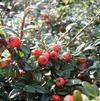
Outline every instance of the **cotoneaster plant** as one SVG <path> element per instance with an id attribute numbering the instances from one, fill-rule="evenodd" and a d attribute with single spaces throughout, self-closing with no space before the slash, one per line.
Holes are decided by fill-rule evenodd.
<path id="1" fill-rule="evenodd" d="M 0 101 L 79 101 L 94 101 L 99 101 L 100 94 L 99 92 L 100 84 L 99 79 L 100 57 L 99 46 L 100 48 L 99 31 L 99 20 L 97 25 L 98 12 L 99 4 L 94 1 L 96 0 L 84 0 L 84 3 L 80 0 L 78 2 L 75 0 L 20 0 L 15 1 L 11 0 L 8 4 L 2 5 L 0 2 Z M 95 56 L 95 58 L 91 57 L 89 56 Z M 10 53 L 10 56 L 6 55 Z"/>

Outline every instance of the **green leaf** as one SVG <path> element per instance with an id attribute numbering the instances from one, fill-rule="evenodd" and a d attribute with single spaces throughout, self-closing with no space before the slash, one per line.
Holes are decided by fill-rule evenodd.
<path id="1" fill-rule="evenodd" d="M 9 93 L 9 98 L 11 99 L 19 95 L 20 93 L 18 90 L 14 89 Z"/>
<path id="2" fill-rule="evenodd" d="M 47 92 L 44 87 L 43 87 L 39 85 L 27 85 L 22 89 L 25 91 L 29 93 L 37 93 L 35 92 L 42 93 L 47 93 Z"/>
<path id="3" fill-rule="evenodd" d="M 16 53 L 14 53 L 13 58 L 13 60 L 18 61 L 19 59 L 19 55 Z"/>
<path id="4" fill-rule="evenodd" d="M 61 0 L 64 2 L 62 3 L 68 4 L 69 0 Z"/>
<path id="5" fill-rule="evenodd" d="M 47 92 L 44 87 L 43 87 L 39 85 L 37 85 L 36 87 L 35 85 L 36 92 L 42 93 L 46 93 Z"/>
<path id="6" fill-rule="evenodd" d="M 76 48 L 76 52 L 80 52 L 85 45 L 84 41 L 83 43 Z"/>
<path id="7" fill-rule="evenodd" d="M 3 101 L 10 101 L 10 99 L 8 95 L 8 93 L 9 92 L 5 91 L 3 93 Z"/>
<path id="8" fill-rule="evenodd" d="M 68 85 L 70 86 L 77 85 L 81 85 L 82 84 L 81 80 L 77 79 L 71 79 L 73 80 L 69 80 Z"/>
<path id="9" fill-rule="evenodd" d="M 91 101 L 89 99 L 86 95 L 82 94 L 83 101 Z"/>
<path id="10" fill-rule="evenodd" d="M 91 3 L 94 3 L 94 0 L 90 0 Z"/>
<path id="11" fill-rule="evenodd" d="M 26 63 L 25 64 L 24 68 L 26 71 L 30 71 L 34 69 L 33 68 L 30 64 Z"/>
<path id="12" fill-rule="evenodd" d="M 83 87 L 89 96 L 94 97 L 98 96 L 99 95 L 99 91 L 96 85 L 91 84 L 87 82 L 83 82 L 82 86 L 83 84 Z"/>
<path id="13" fill-rule="evenodd" d="M 5 72 L 1 69 L 0 70 L 0 76 L 4 76 Z"/>
<path id="14" fill-rule="evenodd" d="M 69 70 L 63 70 L 65 71 L 61 70 L 58 70 L 60 71 L 56 71 L 56 74 L 60 76 L 64 76 L 65 78 L 65 75 L 68 79 L 70 77 L 70 73 L 71 74 Z"/>
<path id="15" fill-rule="evenodd" d="M 100 38 L 100 25 L 96 25 L 93 29 L 93 33 L 95 33 L 95 36 L 99 38 Z"/>
<path id="16" fill-rule="evenodd" d="M 43 94 L 40 101 L 49 101 L 49 96 L 47 94 Z"/>
<path id="17" fill-rule="evenodd" d="M 4 75 L 9 76 L 13 73 L 13 66 L 11 65 L 7 65 L 7 67 L 3 69 L 3 71 Z"/>
<path id="18" fill-rule="evenodd" d="M 0 36 L 3 37 L 5 36 L 5 34 L 3 30 L 1 28 L 0 31 Z"/>
<path id="19" fill-rule="evenodd" d="M 83 51 L 91 50 L 95 50 L 95 45 L 94 47 L 93 43 L 90 44 L 86 47 L 85 47 Z"/>
<path id="20" fill-rule="evenodd" d="M 30 85 L 26 85 L 23 89 L 25 91 L 29 93 L 35 93 L 36 90 L 34 86 Z"/>
<path id="21" fill-rule="evenodd" d="M 26 59 L 29 55 L 30 53 L 30 48 L 28 46 L 24 45 L 23 45 L 20 47 L 25 56 Z"/>
<path id="22" fill-rule="evenodd" d="M 96 46 L 100 45 L 100 39 L 97 39 L 95 42 L 95 46 Z"/>
<path id="23" fill-rule="evenodd" d="M 40 71 L 35 71 L 34 70 L 33 75 L 35 78 L 37 82 L 41 82 L 42 78 L 42 75 Z"/>

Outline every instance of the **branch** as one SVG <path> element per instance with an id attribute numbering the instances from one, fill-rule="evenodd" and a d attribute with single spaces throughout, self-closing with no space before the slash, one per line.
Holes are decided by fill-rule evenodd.
<path id="1" fill-rule="evenodd" d="M 67 47 L 79 36 L 84 30 L 85 29 L 89 26 L 91 25 L 94 20 L 93 18 L 91 21 L 90 19 L 90 23 L 89 21 L 88 25 L 85 26 L 81 29 L 79 31 L 67 44 L 63 47 Z"/>
<path id="2" fill-rule="evenodd" d="M 41 41 L 42 48 L 45 50 L 47 50 L 47 48 L 46 44 L 45 39 L 44 39 L 41 31 L 39 31 L 39 37 Z"/>
<path id="3" fill-rule="evenodd" d="M 21 26 L 20 38 L 22 39 L 24 33 L 23 32 L 24 27 L 25 23 L 25 17 L 26 19 L 27 13 L 25 11 L 28 5 L 28 0 L 25 0 L 24 3 L 24 14 Z"/>
<path id="4" fill-rule="evenodd" d="M 58 40 L 59 41 L 60 41 L 65 38 L 65 35 L 68 35 L 71 30 L 72 30 L 73 26 L 72 24 L 71 28 L 66 31 Z"/>
<path id="5" fill-rule="evenodd" d="M 25 23 L 26 14 L 25 16 L 24 14 L 23 19 L 21 26 L 20 38 L 22 39 L 24 33 L 23 32 L 24 27 Z"/>

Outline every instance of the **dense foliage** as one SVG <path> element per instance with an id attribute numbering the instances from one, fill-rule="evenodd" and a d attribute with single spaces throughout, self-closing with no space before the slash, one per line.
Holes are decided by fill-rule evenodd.
<path id="1" fill-rule="evenodd" d="M 0 3 L 0 101 L 100 101 L 100 41 L 100 0 L 3 0 Z"/>

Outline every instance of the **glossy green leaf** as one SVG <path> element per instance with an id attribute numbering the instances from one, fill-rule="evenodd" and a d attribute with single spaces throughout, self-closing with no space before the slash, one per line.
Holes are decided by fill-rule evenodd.
<path id="1" fill-rule="evenodd" d="M 91 84 L 87 82 L 83 82 L 82 86 L 83 84 L 83 87 L 89 96 L 95 97 L 99 95 L 99 91 L 96 85 Z"/>

